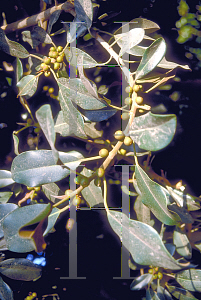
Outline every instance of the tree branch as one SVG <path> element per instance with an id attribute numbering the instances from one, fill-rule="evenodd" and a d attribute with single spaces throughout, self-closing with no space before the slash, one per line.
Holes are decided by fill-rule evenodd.
<path id="1" fill-rule="evenodd" d="M 1 30 L 2 28 L 5 32 L 5 34 L 11 32 L 29 27 L 38 24 L 39 21 L 43 21 L 48 20 L 53 12 L 57 10 L 63 10 L 70 13 L 74 16 L 76 15 L 74 8 L 73 1 L 74 0 L 68 0 L 70 1 L 66 1 L 66 2 L 48 9 L 38 14 L 26 18 L 22 20 L 17 21 L 7 25 L 1 26 Z"/>

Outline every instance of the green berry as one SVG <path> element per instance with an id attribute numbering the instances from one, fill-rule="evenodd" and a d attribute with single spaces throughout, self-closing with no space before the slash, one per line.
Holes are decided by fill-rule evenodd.
<path id="1" fill-rule="evenodd" d="M 99 151 L 99 156 L 104 157 L 108 156 L 109 153 L 107 149 L 104 148 Z"/>
<path id="2" fill-rule="evenodd" d="M 52 87 L 48 89 L 49 94 L 55 93 L 54 92 L 54 88 Z"/>
<path id="3" fill-rule="evenodd" d="M 138 92 L 142 89 L 142 86 L 140 85 L 134 85 L 133 90 L 134 91 L 137 93 Z"/>
<path id="4" fill-rule="evenodd" d="M 34 187 L 34 189 L 37 193 L 38 192 L 42 189 L 41 188 L 39 185 L 38 187 Z"/>
<path id="5" fill-rule="evenodd" d="M 129 113 L 124 112 L 123 114 L 122 112 L 122 120 L 128 120 L 129 118 Z"/>
<path id="6" fill-rule="evenodd" d="M 126 105 L 131 105 L 132 103 L 132 99 L 129 97 L 127 97 L 127 99 L 126 97 L 124 101 Z"/>
<path id="7" fill-rule="evenodd" d="M 126 154 L 126 150 L 122 148 L 122 149 L 119 150 L 119 152 L 121 155 L 125 155 Z"/>
<path id="8" fill-rule="evenodd" d="M 102 179 L 100 178 L 95 178 L 94 183 L 97 187 L 101 187 L 103 183 Z"/>
<path id="9" fill-rule="evenodd" d="M 56 59 L 55 58 L 51 58 L 51 63 L 53 63 L 53 65 L 56 61 Z"/>
<path id="10" fill-rule="evenodd" d="M 132 93 L 132 88 L 129 86 L 128 86 L 125 88 L 125 92 L 128 93 Z"/>
<path id="11" fill-rule="evenodd" d="M 56 51 L 56 48 L 55 47 L 51 47 L 50 50 L 51 51 Z"/>
<path id="12" fill-rule="evenodd" d="M 69 197 L 70 197 L 70 195 L 73 191 L 71 189 L 67 189 L 65 192 L 65 195 Z"/>
<path id="13" fill-rule="evenodd" d="M 153 279 L 157 279 L 158 277 L 157 273 L 156 275 L 155 273 L 153 276 Z"/>
<path id="14" fill-rule="evenodd" d="M 81 198 L 77 195 L 73 198 L 73 202 L 72 202 L 74 206 L 76 206 L 80 205 L 81 201 Z"/>
<path id="15" fill-rule="evenodd" d="M 49 66 L 44 63 L 43 63 L 40 65 L 43 70 L 44 71 L 48 71 L 49 70 Z"/>
<path id="16" fill-rule="evenodd" d="M 157 276 L 159 280 L 160 278 L 160 281 L 163 277 L 163 274 L 160 272 L 159 271 Z"/>
<path id="17" fill-rule="evenodd" d="M 60 64 L 57 62 L 55 63 L 54 64 L 54 70 L 58 70 L 60 68 Z"/>
<path id="18" fill-rule="evenodd" d="M 115 132 L 114 135 L 115 139 L 119 140 L 123 140 L 124 136 L 125 137 L 124 133 L 120 130 L 119 130 Z"/>
<path id="19" fill-rule="evenodd" d="M 83 176 L 81 180 L 80 181 L 80 185 L 83 187 L 85 187 L 89 185 L 89 183 L 90 183 L 88 178 L 84 176 Z"/>
<path id="20" fill-rule="evenodd" d="M 33 119 L 29 118 L 27 120 L 27 124 L 30 125 L 31 125 L 33 121 L 31 120 Z"/>
<path id="21" fill-rule="evenodd" d="M 129 146 L 133 144 L 133 140 L 129 137 L 127 136 L 126 138 L 125 136 L 124 143 L 126 146 Z"/>
<path id="22" fill-rule="evenodd" d="M 55 51 L 50 51 L 48 55 L 49 55 L 50 58 L 56 58 L 58 55 L 59 54 Z"/>
<path id="23" fill-rule="evenodd" d="M 153 269 L 149 269 L 148 272 L 149 274 L 153 274 Z"/>
<path id="24" fill-rule="evenodd" d="M 105 170 L 102 168 L 98 168 L 96 172 L 98 177 L 101 178 L 105 175 Z"/>
<path id="25" fill-rule="evenodd" d="M 141 105 L 143 102 L 143 98 L 140 96 L 138 96 L 138 98 L 137 96 L 135 100 L 138 105 Z"/>
<path id="26" fill-rule="evenodd" d="M 36 134 L 40 132 L 40 127 L 39 129 L 38 127 L 34 129 L 34 131 Z"/>
<path id="27" fill-rule="evenodd" d="M 58 63 L 62 63 L 63 61 L 63 57 L 62 56 L 58 56 L 56 59 L 56 60 Z"/>
<path id="28" fill-rule="evenodd" d="M 58 46 L 57 49 L 58 52 L 60 52 L 64 49 L 63 48 L 62 46 Z"/>
<path id="29" fill-rule="evenodd" d="M 48 57 L 47 57 L 44 59 L 44 63 L 48 65 L 51 63 L 51 59 Z"/>
<path id="30" fill-rule="evenodd" d="M 51 73 L 50 71 L 45 71 L 44 73 L 45 77 L 49 77 Z"/>

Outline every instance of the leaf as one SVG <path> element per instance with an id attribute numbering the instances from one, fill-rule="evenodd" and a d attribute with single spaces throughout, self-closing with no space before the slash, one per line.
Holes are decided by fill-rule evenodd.
<path id="1" fill-rule="evenodd" d="M 131 19 L 130 24 L 129 22 L 131 28 L 143 28 L 147 33 L 151 33 L 161 28 L 154 22 L 149 20 L 148 20 L 144 18 L 136 18 L 132 20 Z"/>
<path id="2" fill-rule="evenodd" d="M 173 69 L 177 67 L 180 67 L 184 69 L 189 69 L 191 68 L 187 65 L 182 65 L 172 62 L 166 60 L 164 56 L 163 58 L 157 66 L 158 67 L 168 69 Z"/>
<path id="3" fill-rule="evenodd" d="M 159 235 L 155 229 L 148 225 L 144 223 L 137 221 L 129 219 L 126 215 L 120 212 L 110 210 L 107 215 L 110 224 L 112 228 L 119 237 L 123 244 L 131 254 L 135 262 L 142 265 L 149 265 L 171 269 L 176 270 L 182 269 L 177 261 L 171 256 L 165 247 Z M 122 231 L 124 231 L 123 240 L 122 239 Z"/>
<path id="4" fill-rule="evenodd" d="M 79 110 L 85 118 L 85 120 L 92 122 L 100 122 L 108 119 L 114 115 L 117 111 L 117 110 L 108 106 L 104 108 L 95 110 L 88 110 L 79 108 Z"/>
<path id="5" fill-rule="evenodd" d="M 167 207 L 167 197 L 163 189 L 159 184 L 152 181 L 140 166 L 136 164 L 135 169 L 135 175 L 137 182 L 139 188 L 142 196 L 142 200 L 143 204 L 147 206 L 152 212 L 156 217 L 158 219 L 163 223 L 171 226 L 177 224 L 177 223 L 180 219 L 177 215 L 170 212 Z"/>
<path id="6" fill-rule="evenodd" d="M 100 131 L 95 128 L 96 123 L 94 122 L 90 123 L 85 123 L 84 126 L 85 133 L 92 138 L 93 138 L 93 139 L 102 137 L 103 133 L 102 129 L 101 131 Z"/>
<path id="7" fill-rule="evenodd" d="M 148 47 L 139 46 L 137 45 L 133 47 L 129 50 L 128 51 L 129 54 L 136 56 L 143 56 L 145 51 L 147 48 Z"/>
<path id="8" fill-rule="evenodd" d="M 136 117 L 131 125 L 130 130 L 130 136 L 138 145 L 141 149 L 153 151 L 157 151 L 167 146 L 172 140 L 175 133 L 176 129 L 177 120 L 175 114 L 163 115 L 159 115 L 149 112 L 141 116 Z"/>
<path id="9" fill-rule="evenodd" d="M 88 30 L 91 26 L 93 18 L 93 8 L 91 0 L 74 0 L 74 4 L 76 15 L 80 22 L 84 22 L 86 25 L 86 26 Z"/>
<path id="10" fill-rule="evenodd" d="M 136 71 L 135 80 L 137 80 L 141 78 L 153 70 L 158 64 L 162 59 L 165 54 L 166 50 L 166 44 L 163 38 L 159 38 L 153 42 L 145 51 L 141 61 Z"/>
<path id="11" fill-rule="evenodd" d="M 42 190 L 47 198 L 52 202 L 55 203 L 55 197 L 53 196 L 58 196 L 61 190 L 60 189 L 55 183 L 48 183 L 50 184 L 46 184 L 42 185 Z"/>
<path id="12" fill-rule="evenodd" d="M 35 264 L 29 260 L 28 259 L 20 258 L 10 258 L 12 259 L 7 259 L 2 262 L 0 262 L 0 271 L 3 275 L 15 280 L 31 281 L 36 280 L 40 278 L 42 274 L 42 267 Z"/>
<path id="13" fill-rule="evenodd" d="M 140 28 L 135 28 L 128 31 L 128 32 L 115 35 L 114 36 L 114 37 L 117 42 L 117 43 L 121 49 L 119 55 L 120 56 L 127 52 L 132 48 L 138 44 L 143 40 L 144 36 L 144 29 Z"/>
<path id="14" fill-rule="evenodd" d="M 34 233 L 37 228 L 38 224 L 47 217 L 51 210 L 51 204 L 35 204 L 21 207 L 16 209 L 6 216 L 3 221 L 3 225 L 4 235 L 8 249 L 11 251 L 21 253 L 33 251 L 34 249 L 38 252 L 41 252 L 43 250 L 37 251 L 38 247 L 37 241 L 35 237 L 33 237 Z M 46 228 L 47 227 L 43 228 L 43 233 Z"/>
<path id="15" fill-rule="evenodd" d="M 146 291 L 146 300 L 159 300 L 159 298 L 153 290 L 149 287 Z"/>
<path id="16" fill-rule="evenodd" d="M 173 243 L 175 244 L 177 253 L 178 253 L 182 256 L 187 259 L 190 259 L 192 256 L 192 249 L 190 243 L 186 234 L 178 227 L 176 227 L 173 234 Z"/>
<path id="17" fill-rule="evenodd" d="M 60 78 L 58 79 L 59 93 L 59 99 L 62 111 L 63 111 L 63 117 L 65 122 L 70 125 L 69 128 L 69 135 L 74 135 L 82 138 L 86 138 L 86 135 L 84 131 L 84 122 L 82 117 L 80 113 L 73 105 L 71 101 L 71 94 L 73 94 L 73 91 L 71 90 L 66 86 L 67 80 L 66 78 Z"/>
<path id="18" fill-rule="evenodd" d="M 19 89 L 19 95 L 22 96 L 26 95 L 28 99 L 29 98 L 32 97 L 36 91 L 37 90 L 38 80 L 38 76 L 32 75 L 28 75 L 24 77 L 16 84 Z"/>
<path id="19" fill-rule="evenodd" d="M 29 52 L 20 44 L 16 42 L 9 40 L 2 29 L 0 27 L 0 50 L 1 50 L 10 55 L 13 56 L 21 58 L 27 58 L 29 56 Z"/>
<path id="20" fill-rule="evenodd" d="M 69 63 L 72 66 L 77 67 L 77 59 L 78 55 L 83 57 L 83 68 L 93 68 L 99 65 L 90 55 L 78 48 L 74 47 L 69 47 L 71 48 L 66 48 L 64 51 L 66 59 Z"/>
<path id="21" fill-rule="evenodd" d="M 181 286 L 188 290 L 192 291 L 201 292 L 201 270 L 197 269 L 190 269 L 182 271 L 181 271 L 176 274 L 175 279 Z"/>
<path id="22" fill-rule="evenodd" d="M 102 194 L 102 189 L 94 184 L 94 180 L 92 180 L 89 185 L 89 186 L 84 189 L 81 191 L 82 195 L 87 202 L 90 206 L 91 207 L 95 206 L 96 205 L 104 202 Z M 94 172 L 84 167 L 81 173 L 81 174 L 87 177 L 90 177 L 92 174 Z"/>
<path id="23" fill-rule="evenodd" d="M 56 207 L 54 207 L 51 212 L 51 213 L 48 217 L 48 222 L 47 227 L 44 233 L 42 234 L 45 236 L 52 230 L 60 214 L 60 209 L 59 209 Z"/>
<path id="24" fill-rule="evenodd" d="M 13 194 L 13 192 L 0 192 L 0 203 L 4 203 L 8 201 Z"/>
<path id="25" fill-rule="evenodd" d="M 23 31 L 22 34 L 22 38 L 24 42 L 28 42 L 31 46 L 33 50 L 34 49 L 41 43 L 50 44 L 52 43 L 52 40 L 48 33 L 41 27 L 37 26 L 35 26 L 31 32 L 29 31 Z"/>
<path id="26" fill-rule="evenodd" d="M 70 132 L 69 124 L 67 124 L 64 120 L 63 115 L 63 111 L 59 111 L 59 112 L 55 118 L 54 121 L 55 123 L 54 128 L 55 132 L 60 134 L 61 135 L 65 137 L 65 136 L 69 136 Z"/>
<path id="27" fill-rule="evenodd" d="M 39 186 L 43 184 L 54 182 L 58 181 L 66 177 L 70 174 L 69 167 L 74 170 L 80 165 L 80 160 L 84 157 L 80 153 L 75 151 L 71 151 L 66 153 L 62 152 L 59 152 L 59 157 L 62 162 L 65 166 L 56 165 L 54 159 L 53 154 L 51 150 L 33 150 L 31 151 L 24 152 L 14 158 L 11 168 L 12 177 L 16 182 L 32 187 Z M 68 168 L 65 168 L 66 165 Z"/>
<path id="28" fill-rule="evenodd" d="M 177 189 L 173 189 L 169 186 L 165 188 L 167 188 L 170 194 L 175 201 L 176 203 L 181 204 L 179 205 L 186 208 L 190 211 L 195 211 L 200 209 L 200 203 L 198 199 L 196 202 L 196 197 L 194 197 L 181 191 Z"/>
<path id="29" fill-rule="evenodd" d="M 157 295 L 160 300 L 171 300 L 172 298 L 168 291 L 161 286 L 159 284 L 157 287 Z"/>
<path id="30" fill-rule="evenodd" d="M 55 136 L 54 124 L 54 120 L 53 120 L 51 108 L 49 104 L 46 104 L 42 106 L 36 111 L 36 117 L 43 132 L 52 150 L 53 158 L 54 156 L 55 163 L 57 163 L 59 156 L 59 154 L 55 147 L 56 135 Z"/>
<path id="31" fill-rule="evenodd" d="M 16 59 L 15 66 L 15 72 L 16 82 L 19 82 L 23 76 L 23 68 L 21 60 L 17 57 Z"/>
<path id="32" fill-rule="evenodd" d="M 139 290 L 143 288 L 147 285 L 148 285 L 152 278 L 152 274 L 144 274 L 140 276 L 133 280 L 130 286 L 130 289 L 133 290 Z"/>
<path id="33" fill-rule="evenodd" d="M 57 10 L 55 11 L 51 14 L 49 19 L 47 32 L 49 35 L 52 29 L 52 26 L 56 23 L 59 18 L 60 14 L 61 14 L 62 10 Z"/>
<path id="34" fill-rule="evenodd" d="M 0 299 L 3 300 L 14 300 L 13 295 L 13 293 L 9 286 L 5 283 L 1 277 L 0 278 Z"/>
<path id="35" fill-rule="evenodd" d="M 18 146 L 19 148 L 19 137 L 18 139 L 17 134 L 16 136 L 14 132 L 13 131 L 12 138 L 13 136 L 14 146 L 14 153 L 17 155 L 19 155 Z"/>
<path id="36" fill-rule="evenodd" d="M 171 286 L 167 285 L 167 287 L 169 291 L 176 299 L 183 300 L 199 300 L 193 296 L 190 292 L 184 289 L 173 286 Z"/>
<path id="37" fill-rule="evenodd" d="M 191 224 L 195 221 L 193 219 L 192 217 L 186 209 L 182 207 L 180 207 L 176 204 L 174 203 L 169 205 L 168 204 L 168 209 L 173 212 L 177 214 L 180 218 L 182 223 Z"/>
<path id="38" fill-rule="evenodd" d="M 0 188 L 6 187 L 7 186 L 13 183 L 14 183 L 14 181 L 11 177 L 11 172 L 6 170 L 0 170 Z"/>
<path id="39" fill-rule="evenodd" d="M 134 209 L 136 213 L 138 221 L 140 221 L 147 224 L 151 225 L 151 217 L 150 210 L 147 206 L 142 203 L 142 197 L 140 194 L 136 199 L 134 205 Z"/>
<path id="40" fill-rule="evenodd" d="M 3 204 L 0 204 L 0 237 L 1 239 L 4 235 L 2 224 L 3 220 L 9 213 L 18 208 L 18 206 L 16 204 L 12 203 L 7 203 Z"/>

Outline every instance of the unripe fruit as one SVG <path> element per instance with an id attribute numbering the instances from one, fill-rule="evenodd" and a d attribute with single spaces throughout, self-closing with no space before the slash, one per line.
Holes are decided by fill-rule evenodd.
<path id="1" fill-rule="evenodd" d="M 45 77 L 49 77 L 51 73 L 50 71 L 45 71 L 44 73 Z"/>
<path id="2" fill-rule="evenodd" d="M 109 152 L 107 149 L 104 148 L 99 151 L 99 156 L 104 157 L 108 156 Z"/>
<path id="3" fill-rule="evenodd" d="M 57 62 L 55 63 L 54 64 L 54 70 L 58 70 L 60 68 L 60 64 Z"/>
<path id="4" fill-rule="evenodd" d="M 153 276 L 153 279 L 157 279 L 158 277 L 157 273 L 156 275 L 155 273 Z"/>
<path id="5" fill-rule="evenodd" d="M 27 124 L 30 125 L 31 125 L 33 121 L 31 120 L 33 119 L 29 118 L 27 120 Z"/>
<path id="6" fill-rule="evenodd" d="M 94 180 L 94 184 L 98 187 L 102 186 L 103 182 L 101 178 L 97 178 Z"/>
<path id="7" fill-rule="evenodd" d="M 115 132 L 114 135 L 115 139 L 119 140 L 123 140 L 124 136 L 125 137 L 124 133 L 120 130 L 119 130 Z"/>
<path id="8" fill-rule="evenodd" d="M 63 57 L 62 56 L 58 56 L 56 59 L 57 62 L 59 63 L 63 62 Z"/>
<path id="9" fill-rule="evenodd" d="M 127 99 L 126 97 L 124 101 L 126 105 L 131 105 L 132 103 L 132 99 L 129 97 L 127 97 Z"/>
<path id="10" fill-rule="evenodd" d="M 128 93 L 132 93 L 132 88 L 129 86 L 128 86 L 125 88 L 125 92 Z"/>
<path id="11" fill-rule="evenodd" d="M 56 61 L 56 59 L 55 58 L 51 58 L 51 63 L 53 63 L 53 65 Z"/>
<path id="12" fill-rule="evenodd" d="M 140 85 L 134 85 L 133 89 L 136 93 L 139 92 L 142 88 L 142 86 Z"/>
<path id="13" fill-rule="evenodd" d="M 80 182 L 82 178 L 82 176 L 81 175 L 77 176 L 74 180 L 74 181 L 76 184 L 80 184 Z"/>
<path id="14" fill-rule="evenodd" d="M 39 185 L 38 187 L 34 187 L 34 189 L 37 193 L 38 192 L 42 189 L 41 188 Z"/>
<path id="15" fill-rule="evenodd" d="M 101 178 L 105 175 L 105 170 L 102 168 L 98 168 L 96 172 L 98 177 Z"/>
<path id="16" fill-rule="evenodd" d="M 143 102 L 143 98 L 140 96 L 138 96 L 138 98 L 137 96 L 135 100 L 138 105 L 141 105 Z"/>
<path id="17" fill-rule="evenodd" d="M 83 176 L 81 180 L 80 181 L 80 185 L 84 187 L 88 186 L 89 184 L 90 183 L 88 178 L 84 176 Z"/>
<path id="18" fill-rule="evenodd" d="M 133 142 L 131 138 L 127 136 L 126 138 L 125 136 L 124 143 L 126 146 L 129 146 L 133 144 Z"/>
<path id="19" fill-rule="evenodd" d="M 44 71 L 48 71 L 49 70 L 49 66 L 44 63 L 40 63 L 42 64 L 40 65 L 43 70 Z"/>
<path id="20" fill-rule="evenodd" d="M 35 293 L 34 291 L 32 294 L 32 297 L 36 297 L 37 295 L 36 291 Z"/>
<path id="21" fill-rule="evenodd" d="M 49 87 L 47 86 L 43 86 L 43 90 L 46 91 L 47 91 Z"/>
<path id="22" fill-rule="evenodd" d="M 33 187 L 28 187 L 27 185 L 27 190 L 33 190 L 35 188 Z"/>
<path id="23" fill-rule="evenodd" d="M 70 189 L 68 189 L 65 191 L 65 195 L 70 197 L 70 195 L 73 191 Z"/>
<path id="24" fill-rule="evenodd" d="M 48 57 L 47 57 L 44 59 L 44 63 L 48 65 L 51 63 L 51 59 Z"/>
<path id="25" fill-rule="evenodd" d="M 58 52 L 60 52 L 64 49 L 63 48 L 62 46 L 58 46 L 57 49 Z"/>
<path id="26" fill-rule="evenodd" d="M 58 55 L 59 54 L 55 51 L 50 51 L 48 55 L 49 55 L 50 58 L 56 58 Z"/>
<path id="27" fill-rule="evenodd" d="M 51 51 L 56 51 L 55 47 L 51 47 L 50 50 Z"/>
<path id="28" fill-rule="evenodd" d="M 52 94 L 54 92 L 54 88 L 52 87 L 48 89 L 49 94 Z"/>
<path id="29" fill-rule="evenodd" d="M 128 120 L 129 118 L 129 113 L 124 112 L 123 114 L 122 112 L 122 120 Z"/>
<path id="30" fill-rule="evenodd" d="M 121 155 L 125 155 L 126 154 L 126 150 L 124 149 L 120 149 L 119 152 Z"/>
<path id="31" fill-rule="evenodd" d="M 80 205 L 81 201 L 81 198 L 77 195 L 73 198 L 73 202 L 72 202 L 74 206 L 76 206 Z"/>
<path id="32" fill-rule="evenodd" d="M 38 127 L 34 129 L 34 131 L 36 134 L 40 132 L 40 127 L 39 129 Z"/>
<path id="33" fill-rule="evenodd" d="M 158 279 L 162 279 L 163 278 L 163 274 L 160 272 L 158 272 L 158 276 L 157 274 Z"/>
<path id="34" fill-rule="evenodd" d="M 149 269 L 148 272 L 149 274 L 153 274 L 153 269 Z"/>

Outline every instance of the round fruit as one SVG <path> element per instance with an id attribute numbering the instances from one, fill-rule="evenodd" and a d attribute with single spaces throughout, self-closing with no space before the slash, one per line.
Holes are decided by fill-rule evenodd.
<path id="1" fill-rule="evenodd" d="M 60 68 L 60 64 L 57 62 L 55 63 L 54 64 L 54 70 L 58 70 Z"/>
<path id="2" fill-rule="evenodd" d="M 158 279 L 162 279 L 163 278 L 163 274 L 160 272 L 158 272 Z"/>
<path id="3" fill-rule="evenodd" d="M 153 269 L 149 269 L 148 272 L 149 274 L 153 274 Z"/>
<path id="4" fill-rule="evenodd" d="M 157 279 L 158 277 L 157 273 L 156 275 L 155 273 L 153 276 L 153 279 Z"/>
<path id="5" fill-rule="evenodd" d="M 74 206 L 76 206 L 80 205 L 81 201 L 81 198 L 77 195 L 73 198 L 73 202 L 72 202 Z"/>
<path id="6" fill-rule="evenodd" d="M 125 88 L 125 92 L 128 93 L 132 93 L 132 88 L 129 86 L 128 86 Z"/>
<path id="7" fill-rule="evenodd" d="M 125 137 L 124 133 L 120 130 L 119 130 L 115 132 L 114 135 L 115 139 L 120 140 L 121 140 Z"/>
<path id="8" fill-rule="evenodd" d="M 44 63 L 48 65 L 51 63 L 51 59 L 48 57 L 47 57 L 44 59 Z"/>
<path id="9" fill-rule="evenodd" d="M 104 157 L 108 156 L 109 152 L 107 149 L 104 148 L 99 151 L 99 156 Z"/>
<path id="10" fill-rule="evenodd" d="M 63 57 L 62 56 L 58 56 L 56 60 L 58 63 L 64 62 L 63 61 Z"/>
<path id="11" fill-rule="evenodd" d="M 51 59 L 53 57 L 52 54 L 53 56 L 53 51 L 50 51 L 48 54 L 48 55 Z"/>
<path id="12" fill-rule="evenodd" d="M 88 178 L 84 176 L 83 176 L 81 180 L 80 181 L 80 185 L 83 187 L 85 187 L 89 185 L 89 183 L 90 183 Z"/>
<path id="13" fill-rule="evenodd" d="M 54 92 L 54 88 L 52 87 L 48 89 L 49 94 L 52 94 Z"/>
<path id="14" fill-rule="evenodd" d="M 101 178 L 97 178 L 94 180 L 94 184 L 98 187 L 102 186 L 103 182 Z"/>
<path id="15" fill-rule="evenodd" d="M 39 133 L 40 131 L 40 127 L 39 129 L 38 127 L 34 129 L 35 134 L 36 133 Z"/>
<path id="16" fill-rule="evenodd" d="M 105 172 L 106 171 L 102 168 L 98 168 L 96 172 L 98 177 L 101 178 L 104 176 Z"/>
<path id="17" fill-rule="evenodd" d="M 143 102 L 143 98 L 140 96 L 136 97 L 136 100 L 135 100 L 138 105 L 141 105 Z"/>
<path id="18" fill-rule="evenodd" d="M 43 70 L 44 71 L 48 71 L 49 67 L 49 66 L 44 63 L 43 63 L 40 65 Z"/>
<path id="19" fill-rule="evenodd" d="M 129 97 L 127 97 L 127 99 L 126 97 L 124 101 L 126 105 L 131 105 L 132 103 L 132 99 Z"/>
<path id="20" fill-rule="evenodd" d="M 30 118 L 27 119 L 27 124 L 30 125 L 32 124 L 32 119 Z"/>
<path id="21" fill-rule="evenodd" d="M 50 50 L 51 51 L 56 51 L 55 47 L 51 47 Z"/>
<path id="22" fill-rule="evenodd" d="M 64 49 L 63 48 L 62 46 L 58 46 L 57 49 L 58 52 L 60 52 Z"/>
<path id="23" fill-rule="evenodd" d="M 66 197 L 67 196 L 71 196 L 70 195 L 73 191 L 71 189 L 67 189 L 65 192 Z"/>
<path id="24" fill-rule="evenodd" d="M 55 58 L 51 58 L 51 63 L 53 63 L 53 65 L 56 61 L 56 59 Z"/>
<path id="25" fill-rule="evenodd" d="M 34 297 L 38 296 L 37 295 L 36 291 L 35 293 L 34 291 L 31 296 Z"/>
<path id="26" fill-rule="evenodd" d="M 36 187 L 33 189 L 37 192 L 38 192 L 42 189 L 41 188 L 40 186 Z"/>
<path id="27" fill-rule="evenodd" d="M 127 136 L 126 138 L 125 136 L 124 143 L 126 146 L 129 146 L 133 144 L 133 142 L 131 138 Z"/>
<path id="28" fill-rule="evenodd" d="M 45 71 L 44 73 L 45 77 L 49 77 L 51 73 L 50 71 Z"/>
<path id="29" fill-rule="evenodd" d="M 124 112 L 123 114 L 122 112 L 122 120 L 128 120 L 129 118 L 129 113 Z"/>
<path id="30" fill-rule="evenodd" d="M 122 149 L 119 150 L 119 152 L 121 155 L 125 155 L 126 154 L 126 150 L 122 148 Z"/>
<path id="31" fill-rule="evenodd" d="M 136 93 L 140 91 L 142 86 L 140 85 L 134 85 L 133 89 Z"/>

